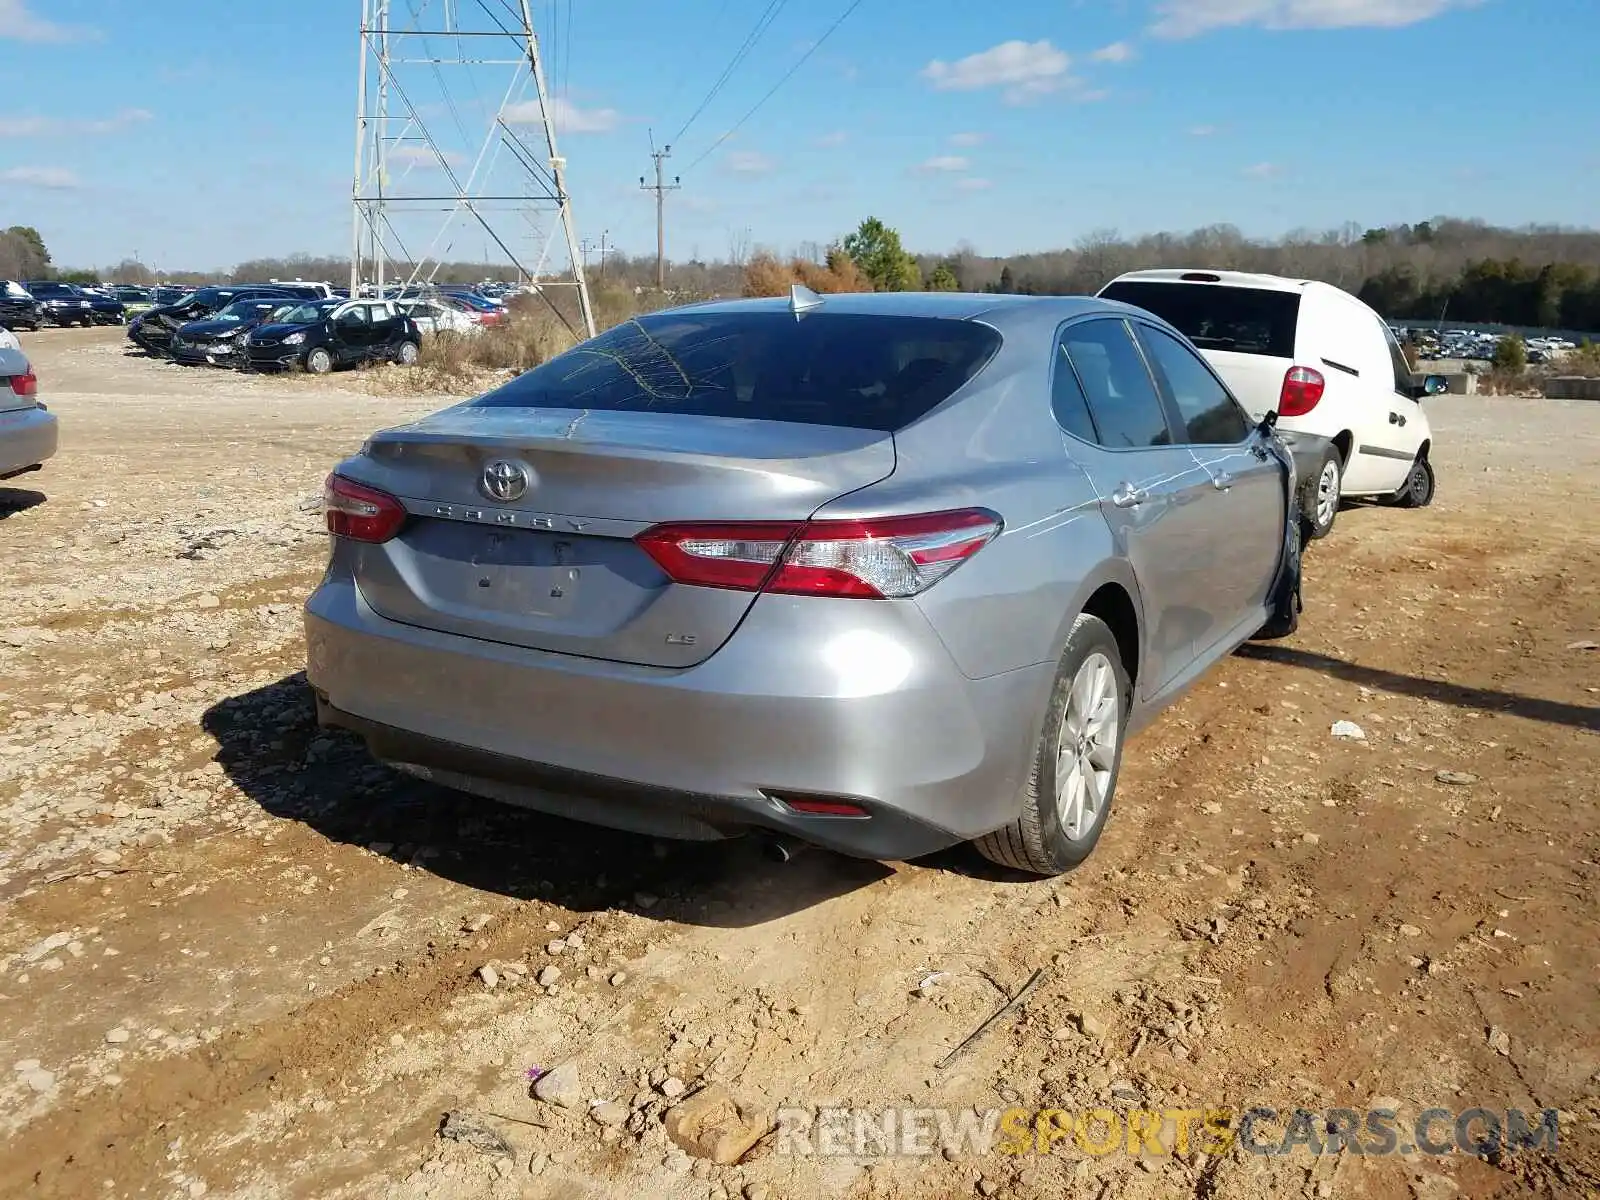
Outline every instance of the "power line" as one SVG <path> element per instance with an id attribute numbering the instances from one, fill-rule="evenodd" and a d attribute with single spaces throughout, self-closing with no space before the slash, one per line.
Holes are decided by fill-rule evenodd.
<path id="1" fill-rule="evenodd" d="M 678 74 L 676 82 L 662 104 L 663 111 L 670 111 L 687 83 L 693 71 L 694 64 L 690 61 L 686 61 L 682 70 Z M 722 18 L 733 0 L 723 0 L 709 22 L 711 28 L 715 29 L 720 28 Z"/>
<path id="2" fill-rule="evenodd" d="M 731 137 L 762 107 L 766 104 L 864 1 L 853 0 L 845 10 L 755 105 L 698 157 L 691 162 L 685 171 L 691 171 Z"/>
<path id="3" fill-rule="evenodd" d="M 698 106 L 670 141 L 677 142 L 707 107 L 726 84 L 782 10 L 789 0 L 770 0 L 751 31 Z"/>

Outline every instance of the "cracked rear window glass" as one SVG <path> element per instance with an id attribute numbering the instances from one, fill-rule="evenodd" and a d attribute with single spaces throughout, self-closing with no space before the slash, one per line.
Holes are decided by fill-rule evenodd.
<path id="1" fill-rule="evenodd" d="M 1000 334 L 985 324 L 941 318 L 813 313 L 780 312 L 658 314 L 628 321 L 535 368 L 471 403 L 475 407 L 657 412 L 852 427 L 890 432 L 906 426 L 945 400 L 986 365 L 1000 345 Z"/>

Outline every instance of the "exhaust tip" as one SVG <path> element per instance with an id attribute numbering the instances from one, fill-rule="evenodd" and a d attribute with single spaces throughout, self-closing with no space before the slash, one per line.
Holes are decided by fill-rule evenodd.
<path id="1" fill-rule="evenodd" d="M 802 848 L 800 844 L 785 838 L 770 836 L 763 839 L 762 853 L 769 861 L 780 864 L 786 864 L 792 861 L 800 852 Z"/>

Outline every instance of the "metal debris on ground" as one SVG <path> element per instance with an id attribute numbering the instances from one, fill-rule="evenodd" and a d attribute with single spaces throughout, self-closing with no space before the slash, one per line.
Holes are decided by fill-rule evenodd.
<path id="1" fill-rule="evenodd" d="M 1017 993 L 961 1043 L 936 1064 L 936 1069 L 944 1070 L 1006 1016 L 1015 1011 L 1048 974 L 1047 969 L 1042 967 L 1035 970 L 1033 974 Z"/>
<path id="2" fill-rule="evenodd" d="M 491 1128 L 478 1115 L 458 1110 L 446 1112 L 438 1132 L 439 1137 L 466 1145 L 481 1153 L 500 1156 L 513 1157 L 514 1153 L 508 1142 L 497 1132 Z"/>

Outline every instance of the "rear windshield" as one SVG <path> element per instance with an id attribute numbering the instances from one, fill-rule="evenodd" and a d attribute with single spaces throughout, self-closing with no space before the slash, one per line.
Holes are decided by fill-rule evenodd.
<path id="1" fill-rule="evenodd" d="M 920 317 L 778 312 L 695 313 L 691 311 L 642 317 L 620 325 L 526 373 L 474 402 L 474 406 L 664 412 L 894 431 L 912 422 L 946 399 L 981 370 L 1001 344 L 997 331 L 969 321 Z"/>
<path id="2" fill-rule="evenodd" d="M 1135 306 L 1157 315 L 1182 332 L 1196 347 L 1284 358 L 1293 358 L 1300 293 L 1220 285 L 1146 281 L 1126 281 L 1109 284 L 1100 295 Z"/>

